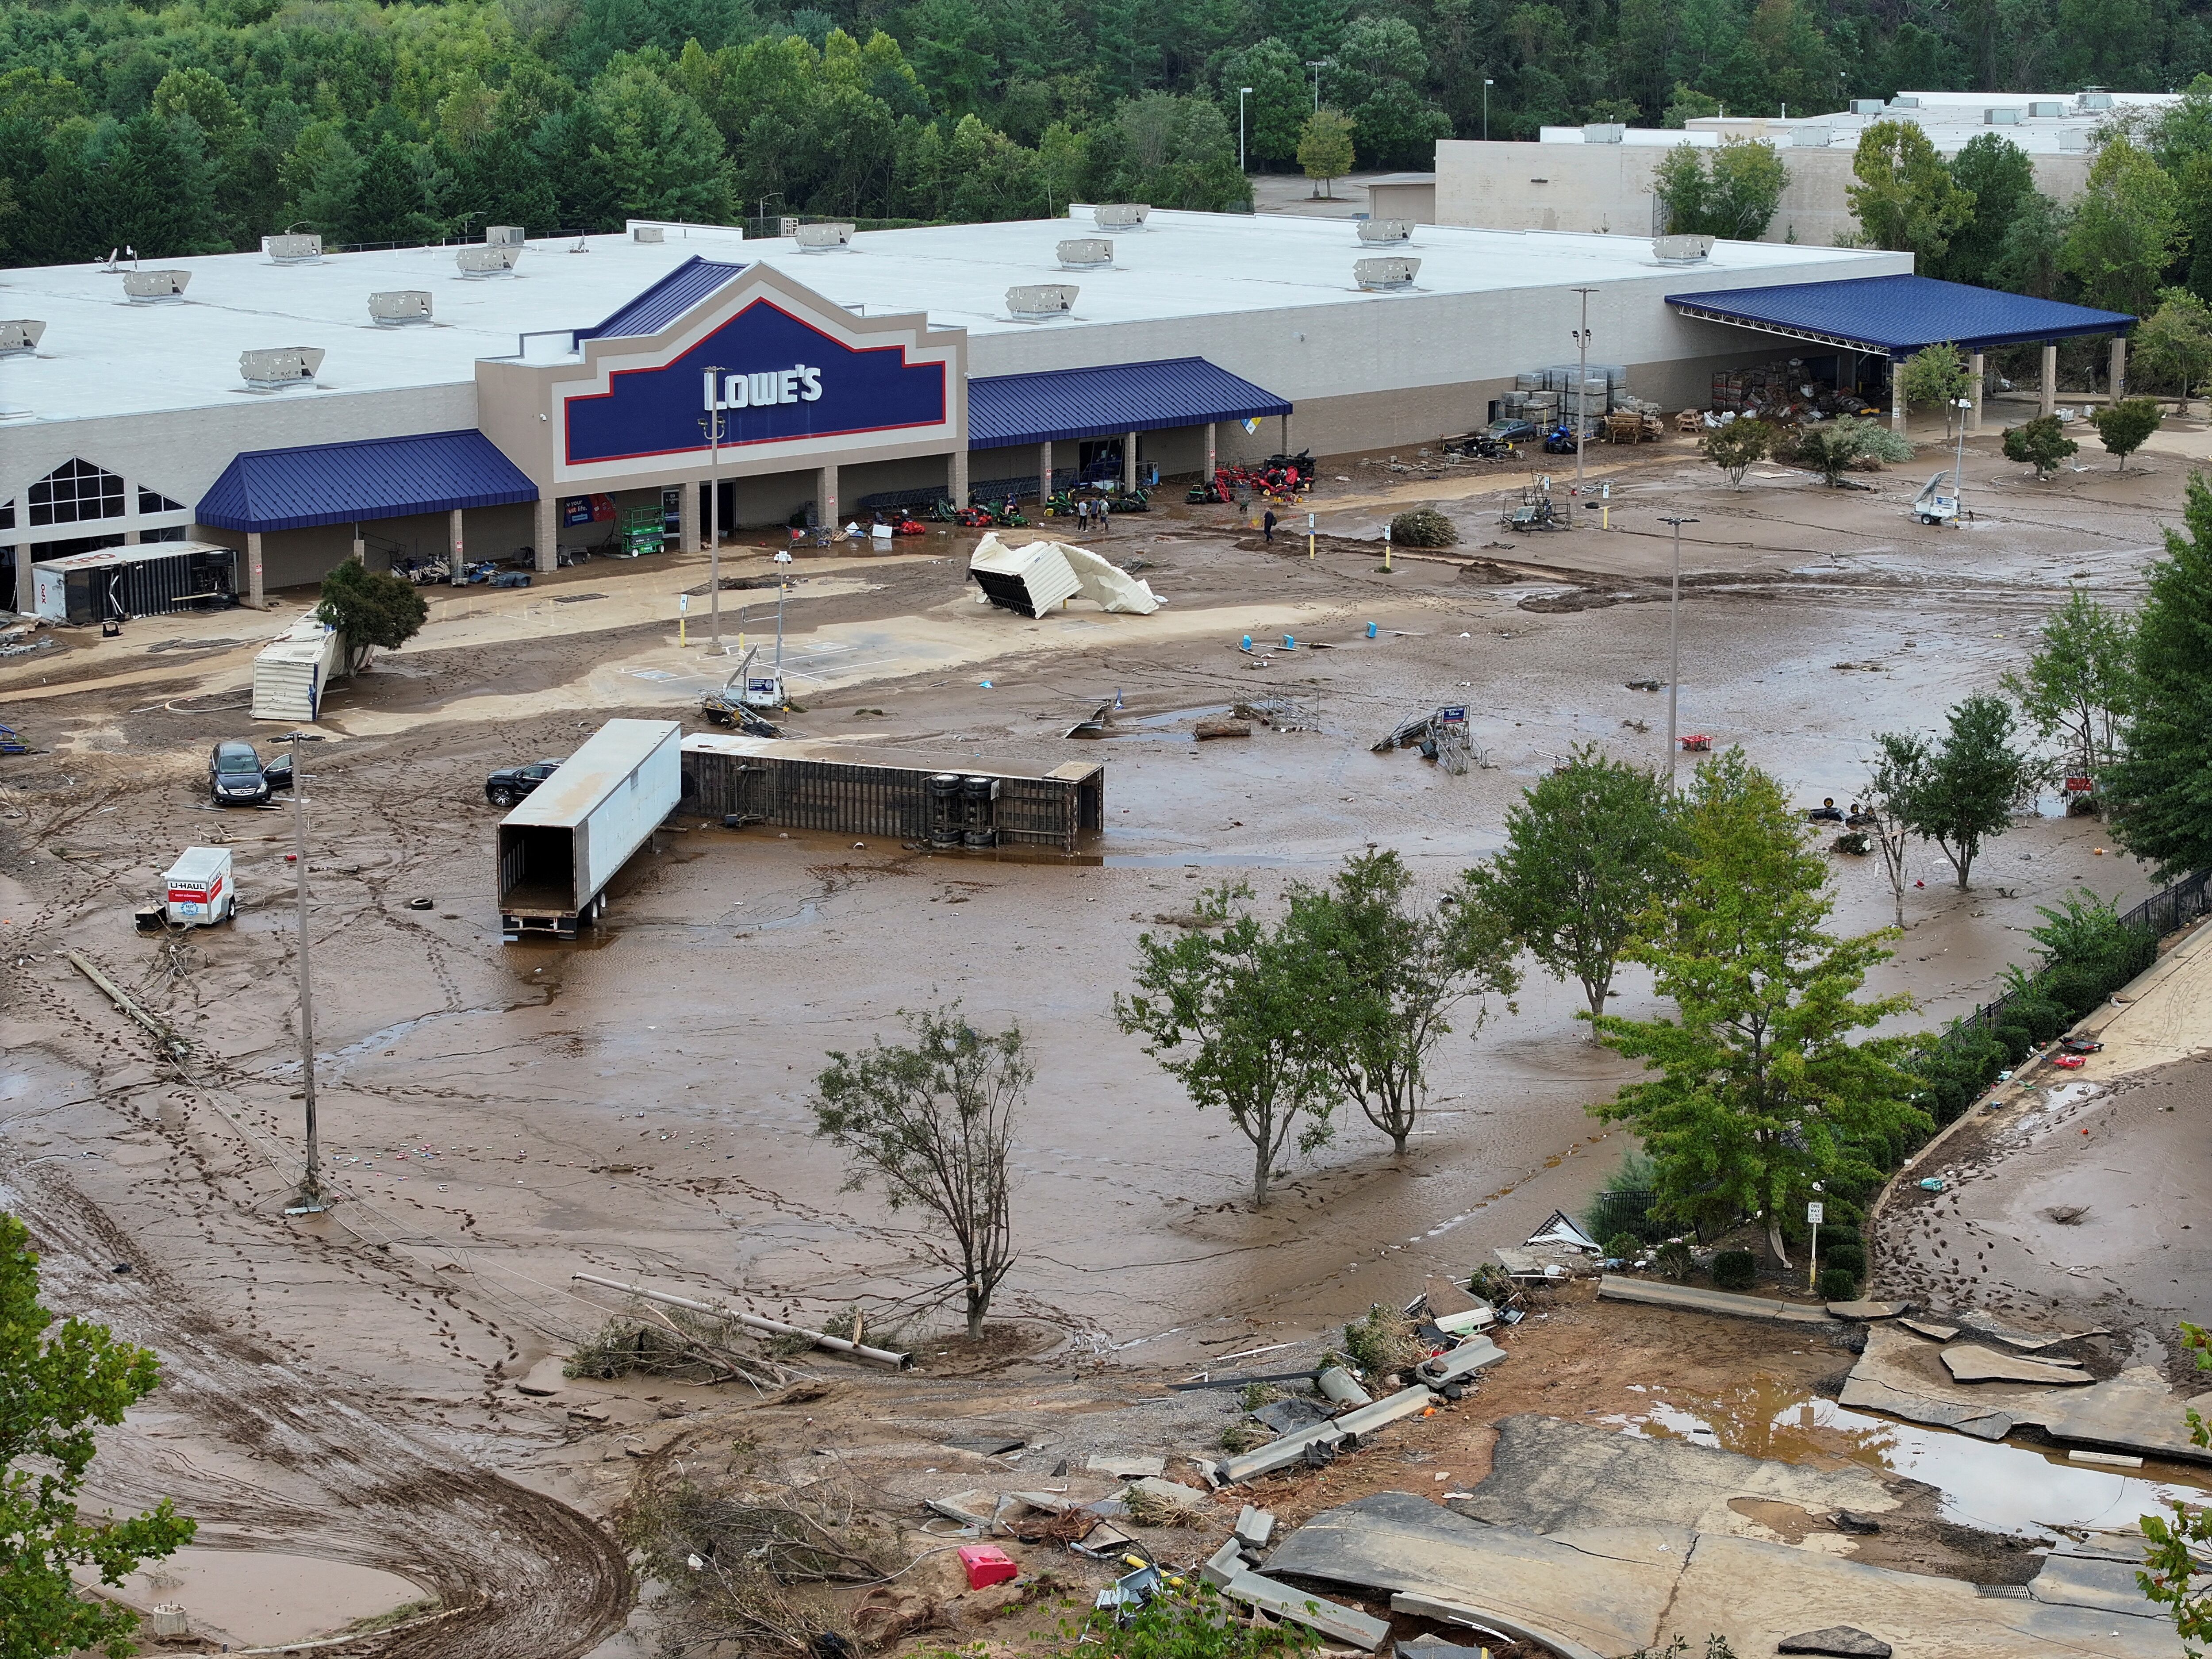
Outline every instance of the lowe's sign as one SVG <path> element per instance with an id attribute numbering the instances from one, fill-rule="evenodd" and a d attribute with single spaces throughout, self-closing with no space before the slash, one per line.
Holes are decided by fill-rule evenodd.
<path id="1" fill-rule="evenodd" d="M 606 371 L 600 390 L 570 392 L 562 398 L 565 464 L 573 467 L 707 451 L 706 420 L 719 416 L 723 450 L 942 426 L 949 417 L 948 365 L 943 362 L 909 362 L 905 346 L 853 344 L 765 296 L 759 296 L 665 362 Z"/>

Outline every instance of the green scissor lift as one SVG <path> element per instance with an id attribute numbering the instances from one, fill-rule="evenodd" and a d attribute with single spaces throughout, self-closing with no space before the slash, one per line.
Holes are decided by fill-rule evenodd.
<path id="1" fill-rule="evenodd" d="M 658 505 L 624 508 L 620 523 L 621 553 L 624 556 L 633 557 L 664 550 L 666 532 L 662 508 Z"/>

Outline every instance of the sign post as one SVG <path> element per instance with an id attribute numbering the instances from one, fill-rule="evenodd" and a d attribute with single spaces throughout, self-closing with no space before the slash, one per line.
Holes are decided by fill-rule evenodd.
<path id="1" fill-rule="evenodd" d="M 1383 527 L 1382 535 L 1384 551 L 1383 570 L 1387 573 L 1391 570 L 1392 527 L 1387 522 Z"/>
<path id="2" fill-rule="evenodd" d="M 1308 520 L 1309 556 L 1310 562 L 1316 558 L 1316 514 L 1310 512 L 1306 514 Z"/>
<path id="3" fill-rule="evenodd" d="M 679 648 L 688 645 L 687 635 L 689 593 L 678 593 L 679 614 Z"/>
<path id="4" fill-rule="evenodd" d="M 1808 1202 L 1807 1218 L 1812 1230 L 1810 1249 L 1808 1254 L 1808 1293 L 1817 1290 L 1817 1260 L 1818 1232 L 1824 1216 L 1824 1203 L 1819 1200 Z"/>

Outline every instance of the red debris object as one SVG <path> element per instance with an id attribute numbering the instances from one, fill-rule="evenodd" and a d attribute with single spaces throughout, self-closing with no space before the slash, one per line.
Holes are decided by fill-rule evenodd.
<path id="1" fill-rule="evenodd" d="M 2055 1066 L 2071 1069 L 2081 1067 L 2084 1064 L 2084 1059 L 2081 1054 L 2062 1054 L 2053 1057 L 2052 1063 Z"/>
<path id="2" fill-rule="evenodd" d="M 971 1589 L 977 1589 L 1013 1579 L 1018 1573 L 1018 1565 L 1000 1549 L 994 1546 L 962 1546 L 957 1553 Z"/>
<path id="3" fill-rule="evenodd" d="M 1695 733 L 1684 735 L 1680 738 L 1680 747 L 1685 751 L 1702 752 L 1711 750 L 1712 739 L 1709 734 Z"/>

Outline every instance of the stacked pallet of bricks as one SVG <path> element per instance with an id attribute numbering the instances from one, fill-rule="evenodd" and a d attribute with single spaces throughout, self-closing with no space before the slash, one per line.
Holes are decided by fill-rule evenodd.
<path id="1" fill-rule="evenodd" d="M 1802 368 L 1784 359 L 1764 364 L 1714 374 L 1712 383 L 1712 407 L 1716 411 L 1744 414 L 1782 414 L 1805 402 Z"/>

